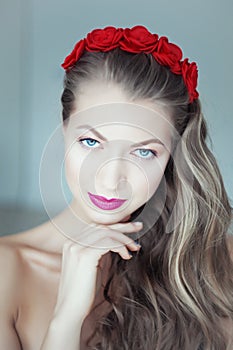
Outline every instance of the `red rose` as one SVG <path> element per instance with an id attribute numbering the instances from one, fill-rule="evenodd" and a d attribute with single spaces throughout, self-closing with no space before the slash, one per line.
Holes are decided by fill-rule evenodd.
<path id="1" fill-rule="evenodd" d="M 193 102 L 193 100 L 198 98 L 199 95 L 197 91 L 196 90 L 197 85 L 198 73 L 197 66 L 195 62 L 189 63 L 187 57 L 182 63 L 182 75 L 187 88 L 189 92 L 190 98 L 190 102 Z"/>
<path id="2" fill-rule="evenodd" d="M 177 74 L 181 74 L 181 70 L 180 61 L 182 58 L 182 50 L 176 45 L 168 42 L 168 38 L 166 37 L 161 37 L 158 42 L 156 49 L 152 54 L 159 64 L 170 67 L 170 68 L 172 72 Z"/>
<path id="3" fill-rule="evenodd" d="M 81 39 L 75 46 L 73 50 L 65 59 L 65 60 L 61 66 L 65 69 L 69 68 L 71 66 L 76 62 L 77 62 L 80 57 L 82 54 L 84 50 L 85 44 L 85 39 Z"/>
<path id="4" fill-rule="evenodd" d="M 142 52 L 149 53 L 155 50 L 156 44 L 158 40 L 158 36 L 159 35 L 150 33 L 144 26 L 137 25 L 130 29 L 126 28 L 123 33 L 123 37 L 121 41 L 120 42 L 120 48 L 123 50 L 133 53 L 137 53 Z"/>
<path id="5" fill-rule="evenodd" d="M 121 28 L 117 29 L 113 26 L 109 26 L 102 29 L 96 29 L 89 33 L 88 34 L 86 40 L 86 50 L 89 51 L 109 51 L 119 46 L 119 42 L 122 37 L 123 28 L 122 30 Z"/>

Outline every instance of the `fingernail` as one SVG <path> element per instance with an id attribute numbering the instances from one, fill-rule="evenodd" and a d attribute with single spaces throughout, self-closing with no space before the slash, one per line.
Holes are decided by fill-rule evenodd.
<path id="1" fill-rule="evenodd" d="M 138 226 L 138 227 L 143 225 L 142 222 L 134 222 L 134 225 L 137 226 Z"/>

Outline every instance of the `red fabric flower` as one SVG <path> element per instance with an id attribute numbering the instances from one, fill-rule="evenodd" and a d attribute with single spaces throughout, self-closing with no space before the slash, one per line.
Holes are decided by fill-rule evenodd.
<path id="1" fill-rule="evenodd" d="M 61 66 L 65 69 L 67 69 L 72 66 L 73 66 L 74 63 L 78 61 L 78 60 L 81 56 L 84 50 L 85 44 L 85 39 L 81 39 L 75 46 L 73 50 L 65 59 Z"/>
<path id="2" fill-rule="evenodd" d="M 182 67 L 182 73 L 183 79 L 187 88 L 189 92 L 190 100 L 190 102 L 193 102 L 193 100 L 198 98 L 199 94 L 196 90 L 197 84 L 198 73 L 197 66 L 195 62 L 190 63 L 188 62 L 188 58 L 187 58 L 181 63 Z"/>
<path id="3" fill-rule="evenodd" d="M 119 42 L 122 37 L 123 33 L 123 29 L 119 28 L 119 30 L 112 26 L 108 26 L 103 29 L 96 29 L 89 33 L 88 34 L 86 40 L 86 50 L 89 51 L 102 51 L 104 52 L 109 51 L 119 46 Z"/>
<path id="4" fill-rule="evenodd" d="M 133 53 L 137 53 L 141 52 L 150 53 L 155 50 L 158 39 L 158 35 L 150 33 L 144 26 L 137 25 L 130 29 L 126 28 L 123 33 L 123 38 L 120 42 L 120 48 L 123 50 Z"/>
<path id="5" fill-rule="evenodd" d="M 170 67 L 173 73 L 180 74 L 181 74 L 181 70 L 180 61 L 182 59 L 182 55 L 183 55 L 182 51 L 177 45 L 168 42 L 168 38 L 166 37 L 160 37 L 156 49 L 152 54 L 156 60 L 156 61 L 162 65 Z"/>
<path id="6" fill-rule="evenodd" d="M 172 43 L 169 43 L 168 38 L 164 36 L 158 39 L 158 35 L 150 33 L 144 26 L 139 25 L 132 28 L 116 28 L 112 26 L 108 26 L 103 29 L 95 29 L 88 33 L 86 38 L 79 41 L 75 46 L 73 50 L 65 59 L 62 66 L 65 69 L 71 68 L 79 59 L 85 50 L 94 52 L 99 51 L 106 52 L 116 48 L 117 47 L 125 51 L 133 53 L 143 53 L 152 54 L 156 61 L 160 64 L 168 67 L 175 74 L 182 75 L 185 84 L 188 90 L 190 98 L 190 103 L 197 99 L 199 95 L 196 89 L 198 74 L 196 63 L 189 63 L 187 58 L 182 61 L 182 50 L 176 45 Z"/>

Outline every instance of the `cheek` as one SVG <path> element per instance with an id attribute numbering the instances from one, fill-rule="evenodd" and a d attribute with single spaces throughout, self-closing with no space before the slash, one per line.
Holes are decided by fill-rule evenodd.
<path id="1" fill-rule="evenodd" d="M 139 171 L 134 174 L 132 178 L 132 181 L 135 193 L 140 196 L 143 201 L 148 201 L 153 195 L 156 191 L 159 185 L 164 174 L 164 172 L 166 164 L 163 164 L 158 162 L 158 163 L 143 167 L 143 171 Z"/>
<path id="2" fill-rule="evenodd" d="M 153 173 L 148 174 L 148 185 L 149 183 L 148 190 L 149 198 L 148 198 L 149 200 L 156 191 L 160 183 L 164 173 L 159 168 L 158 171 Z"/>
<path id="3" fill-rule="evenodd" d="M 79 175 L 82 164 L 82 158 L 76 154 L 78 153 L 71 149 L 66 155 L 66 157 L 64 163 L 65 174 L 67 182 L 72 192 L 77 190 L 79 178 Z"/>

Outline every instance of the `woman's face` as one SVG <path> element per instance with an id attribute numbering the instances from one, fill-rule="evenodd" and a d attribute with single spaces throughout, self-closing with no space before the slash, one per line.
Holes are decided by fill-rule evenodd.
<path id="1" fill-rule="evenodd" d="M 67 126 L 63 127 L 65 144 L 65 169 L 66 179 L 73 196 L 73 201 L 71 205 L 79 219 L 87 223 L 111 224 L 127 220 L 133 212 L 149 200 L 157 190 L 170 156 L 173 125 L 169 114 L 160 107 L 143 100 L 131 101 L 118 85 L 103 83 L 89 83 L 84 86 L 76 102 L 76 110 L 70 117 Z"/>

